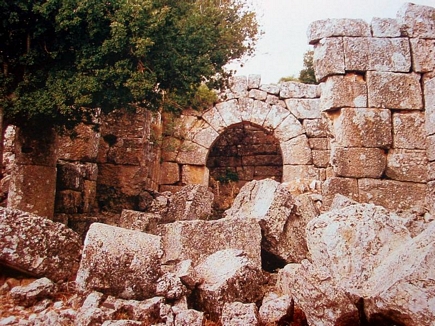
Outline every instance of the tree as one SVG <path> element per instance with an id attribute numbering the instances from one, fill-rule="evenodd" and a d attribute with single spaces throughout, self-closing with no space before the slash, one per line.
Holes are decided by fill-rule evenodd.
<path id="1" fill-rule="evenodd" d="M 304 53 L 303 63 L 304 69 L 301 70 L 299 75 L 299 79 L 302 83 L 311 84 L 318 84 L 317 80 L 316 79 L 314 69 L 313 60 L 314 50 L 310 50 Z"/>
<path id="2" fill-rule="evenodd" d="M 291 76 L 283 77 L 280 78 L 278 82 L 280 83 L 285 82 L 299 82 L 299 79 L 296 77 L 292 75 Z"/>
<path id="3" fill-rule="evenodd" d="M 0 0 L 0 119 L 0 127 L 10 124 L 43 126 L 47 127 L 72 125 L 83 118 L 86 109 L 100 108 L 104 113 L 119 108 L 142 106 L 152 109 L 169 108 L 178 108 L 191 104 L 200 85 L 216 86 L 221 84 L 232 74 L 223 68 L 228 61 L 252 54 L 257 39 L 258 25 L 254 13 L 246 9 L 244 0 L 19 0 Z"/>

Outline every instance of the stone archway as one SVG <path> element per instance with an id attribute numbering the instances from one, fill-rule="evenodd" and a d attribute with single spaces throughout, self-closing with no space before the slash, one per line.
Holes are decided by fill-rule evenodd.
<path id="1" fill-rule="evenodd" d="M 222 211 L 228 209 L 242 186 L 249 181 L 270 178 L 274 179 L 281 182 L 283 174 L 283 160 L 280 145 L 278 139 L 276 139 L 271 131 L 264 128 L 253 123 L 244 121 L 230 126 L 223 131 L 210 148 L 205 166 L 209 169 L 209 185 L 215 195 L 215 207 L 216 211 Z"/>

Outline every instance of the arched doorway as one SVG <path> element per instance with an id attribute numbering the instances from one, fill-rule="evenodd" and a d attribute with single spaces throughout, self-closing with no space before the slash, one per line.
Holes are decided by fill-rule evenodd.
<path id="1" fill-rule="evenodd" d="M 272 132 L 258 125 L 248 122 L 242 122 L 230 126 L 221 133 L 210 148 L 207 159 L 206 165 L 209 170 L 210 176 L 209 185 L 214 193 L 215 197 L 215 209 L 218 214 L 229 208 L 240 189 L 244 184 L 252 180 L 258 180 L 268 178 L 273 178 L 281 183 L 283 172 L 283 160 L 279 142 L 275 137 Z"/>

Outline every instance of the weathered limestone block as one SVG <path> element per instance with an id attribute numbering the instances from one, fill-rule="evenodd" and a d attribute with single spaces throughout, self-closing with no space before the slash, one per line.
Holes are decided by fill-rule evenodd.
<path id="1" fill-rule="evenodd" d="M 415 206 L 423 206 L 427 187 L 425 184 L 421 184 L 410 182 L 405 182 L 390 180 L 368 179 L 358 179 L 359 197 L 359 201 L 373 203 L 385 207 L 394 211 L 408 209 Z"/>
<path id="2" fill-rule="evenodd" d="M 53 218 L 55 201 L 56 181 L 56 166 L 24 165 L 16 165 L 11 172 L 11 177 L 9 182 L 8 207 L 25 211 L 49 218 Z"/>
<path id="3" fill-rule="evenodd" d="M 58 153 L 59 159 L 74 161 L 95 161 L 97 157 L 100 138 L 100 133 L 95 130 L 95 125 L 81 123 L 75 127 L 73 131 L 69 132 L 67 131 L 63 134 L 57 135 L 57 144 L 59 144 Z"/>
<path id="4" fill-rule="evenodd" d="M 349 198 L 357 201 L 359 197 L 358 183 L 357 179 L 349 178 L 345 178 L 333 177 L 327 179 L 323 184 L 322 188 L 322 192 L 323 206 L 326 208 L 330 207 L 336 195 L 340 194 Z"/>
<path id="5" fill-rule="evenodd" d="M 263 294 L 262 285 L 264 282 L 263 274 L 260 266 L 249 258 L 248 254 L 241 250 L 233 249 L 227 249 L 215 253 L 209 256 L 195 268 L 198 274 L 204 281 L 198 286 L 197 303 L 205 312 L 209 313 L 211 319 L 217 321 L 221 315 L 225 303 L 229 303 L 237 301 L 243 303 L 250 303 L 255 302 L 261 298 Z"/>
<path id="6" fill-rule="evenodd" d="M 313 325 L 337 325 L 338 320 L 346 315 L 350 318 L 358 317 L 354 299 L 367 297 L 361 291 L 368 284 L 371 277 L 381 283 L 388 274 L 378 273 L 379 267 L 393 255 L 398 248 L 411 239 L 411 235 L 404 225 L 404 220 L 380 207 L 366 204 L 357 204 L 326 213 L 311 221 L 307 227 L 307 239 L 312 256 L 311 261 L 305 260 L 300 264 L 289 264 L 280 272 L 278 285 L 285 293 L 290 295 L 306 314 L 308 322 Z M 377 295 L 383 295 L 390 291 L 385 287 L 384 294 L 380 291 L 373 295 L 366 295 L 376 301 Z M 372 313 L 383 312 L 381 307 Z M 402 295 L 397 295 L 398 300 L 403 299 Z"/>
<path id="7" fill-rule="evenodd" d="M 81 192 L 70 190 L 60 190 L 56 192 L 55 205 L 55 213 L 63 213 L 72 214 L 83 213 L 84 209 L 83 197 Z"/>
<path id="8" fill-rule="evenodd" d="M 79 235 L 62 224 L 53 222 L 45 218 L 17 210 L 13 210 L 4 208 L 0 208 L 0 232 L 2 239 L 0 242 L 0 262 L 13 268 L 29 273 L 38 277 L 47 277 L 54 281 L 63 281 L 70 280 L 74 277 L 79 265 L 81 251 L 82 247 Z"/>
<path id="9" fill-rule="evenodd" d="M 283 165 L 283 173 L 282 182 L 288 183 L 294 187 L 289 190 L 293 193 L 302 193 L 306 191 L 310 188 L 310 184 L 315 180 L 319 180 L 319 171 L 312 165 Z"/>
<path id="10" fill-rule="evenodd" d="M 399 10 L 397 14 L 397 19 L 400 25 L 403 32 L 405 32 L 408 37 L 417 37 L 424 38 L 435 39 L 435 26 L 433 20 L 435 13 L 435 8 L 428 6 L 416 5 L 412 3 L 405 3 Z"/>
<path id="11" fill-rule="evenodd" d="M 330 156 L 331 151 L 329 150 L 312 150 L 312 154 L 313 162 L 314 166 L 319 167 L 325 167 L 329 166 Z"/>
<path id="12" fill-rule="evenodd" d="M 307 31 L 308 41 L 311 44 L 315 44 L 321 39 L 329 37 L 338 36 L 352 36 L 356 37 L 371 36 L 370 27 L 364 20 L 360 19 L 350 19 L 344 18 L 342 19 L 333 19 L 319 20 L 314 22 L 310 24 Z"/>
<path id="13" fill-rule="evenodd" d="M 187 289 L 182 283 L 179 277 L 172 273 L 169 272 L 164 274 L 157 280 L 156 289 L 156 295 L 165 297 L 165 299 L 175 301 L 173 300 L 178 300 L 187 293 Z"/>
<path id="14" fill-rule="evenodd" d="M 400 37 L 401 35 L 400 26 L 397 20 L 392 18 L 378 18 L 376 17 L 372 19 L 371 24 L 371 28 L 373 36 L 374 37 Z"/>
<path id="15" fill-rule="evenodd" d="M 258 314 L 258 309 L 255 303 L 249 303 L 233 302 L 231 303 L 225 303 L 222 311 L 222 315 L 220 319 L 222 326 L 240 326 L 249 325 L 256 326 L 260 325 L 260 322 Z"/>
<path id="16" fill-rule="evenodd" d="M 233 76 L 230 81 L 230 89 L 232 93 L 233 93 L 235 98 L 246 97 L 247 97 L 248 93 L 248 80 L 246 76 Z"/>
<path id="17" fill-rule="evenodd" d="M 278 126 L 274 131 L 274 135 L 280 142 L 284 142 L 290 139 L 298 136 L 303 134 L 304 131 L 301 123 L 291 114 L 289 114 Z"/>
<path id="18" fill-rule="evenodd" d="M 268 92 L 257 89 L 251 89 L 249 92 L 249 97 L 254 99 L 255 100 L 266 100 Z"/>
<path id="19" fill-rule="evenodd" d="M 407 320 L 409 324 L 424 325 L 432 325 L 435 318 L 435 313 L 432 303 L 435 298 L 434 292 L 435 288 L 433 281 L 434 276 L 433 265 L 435 262 L 435 223 L 432 221 L 424 231 L 411 240 L 406 236 L 407 241 L 403 245 L 380 264 L 377 269 L 368 280 L 362 291 L 353 291 L 357 295 L 363 294 L 367 299 L 364 304 L 368 314 L 372 314 L 384 311 L 392 310 L 399 311 Z"/>
<path id="20" fill-rule="evenodd" d="M 82 258 L 75 283 L 82 289 L 91 290 L 97 290 L 105 294 L 113 295 L 121 298 L 142 300 L 154 296 L 156 288 L 156 281 L 161 276 L 160 259 L 163 254 L 161 246 L 161 237 L 145 233 L 97 223 L 93 223 L 86 236 Z"/>
<path id="21" fill-rule="evenodd" d="M 206 219 L 212 214 L 212 206 L 214 198 L 214 194 L 208 190 L 207 186 L 190 184 L 185 186 L 179 191 L 172 196 L 168 209 L 163 219 L 166 222 L 170 222 L 186 220 Z"/>
<path id="22" fill-rule="evenodd" d="M 409 72 L 411 67 L 411 58 L 409 41 L 405 38 L 369 38 L 369 69 L 372 70 L 390 72 Z"/>
<path id="23" fill-rule="evenodd" d="M 181 164 L 200 165 L 206 165 L 206 160 L 208 153 L 208 149 L 200 145 L 190 141 L 185 140 L 183 143 L 177 156 L 177 163 Z"/>
<path id="24" fill-rule="evenodd" d="M 321 266 L 316 266 L 307 260 L 303 260 L 300 264 L 289 264 L 279 271 L 277 286 L 283 293 L 288 295 L 294 299 L 295 305 L 298 305 L 304 312 L 309 325 L 335 326 L 339 316 L 346 315 L 351 316 L 355 315 L 358 316 L 356 308 L 343 291 L 336 289 L 332 276 L 328 269 L 324 267 L 322 261 L 317 264 Z M 360 319 L 350 319 L 352 325 L 357 325 Z"/>
<path id="25" fill-rule="evenodd" d="M 427 170 L 428 161 L 425 150 L 393 149 L 389 151 L 387 158 L 387 166 L 385 172 L 386 176 L 394 180 L 402 181 L 417 182 L 425 183 L 428 178 L 428 168 Z"/>
<path id="26" fill-rule="evenodd" d="M 393 148 L 414 149 L 421 149 L 421 150 L 426 148 L 426 143 L 425 141 L 426 135 L 424 127 L 425 123 L 425 113 L 419 111 L 417 112 L 393 113 L 392 123 L 393 129 Z"/>
<path id="27" fill-rule="evenodd" d="M 297 119 L 315 119 L 321 117 L 321 113 L 319 105 L 320 101 L 317 99 L 286 99 L 285 102 L 288 109 Z"/>
<path id="28" fill-rule="evenodd" d="M 192 137 L 190 140 L 206 148 L 209 148 L 220 134 L 218 132 L 214 130 L 214 128 L 207 123 L 202 120 L 198 123 L 198 124 L 194 126 L 193 131 L 190 136 Z"/>
<path id="29" fill-rule="evenodd" d="M 141 108 L 137 108 L 135 112 L 133 111 L 121 109 L 112 111 L 108 114 L 103 116 L 101 120 L 101 136 L 112 135 L 118 137 L 133 138 L 140 137 L 145 137 L 149 131 L 149 126 L 155 123 L 160 125 L 160 115 L 156 112 L 151 112 Z"/>
<path id="30" fill-rule="evenodd" d="M 314 85 L 306 84 L 298 82 L 288 81 L 290 82 L 285 82 L 281 83 L 281 87 L 279 97 L 283 99 L 294 98 L 303 98 L 312 99 L 320 97 L 321 90 L 319 85 Z"/>
<path id="31" fill-rule="evenodd" d="M 435 78 L 433 78 L 425 82 L 424 86 L 425 106 L 425 126 L 426 134 L 429 135 L 435 134 Z"/>
<path id="32" fill-rule="evenodd" d="M 420 84 L 420 75 L 415 73 L 404 74 L 402 73 L 380 72 L 370 71 L 367 74 L 368 99 L 369 107 L 395 109 L 411 109 L 418 110 L 423 108 L 421 87 Z"/>
<path id="33" fill-rule="evenodd" d="M 265 91 L 269 94 L 276 95 L 278 95 L 280 91 L 280 85 L 272 84 L 262 84 L 264 85 L 260 85 L 260 90 Z"/>
<path id="34" fill-rule="evenodd" d="M 220 114 L 218 109 L 215 107 L 213 107 L 202 114 L 202 119 L 208 123 L 210 125 L 218 132 L 222 132 L 227 126 L 225 122 Z M 241 107 L 241 110 L 243 110 L 243 107 Z"/>
<path id="35" fill-rule="evenodd" d="M 38 300 L 44 299 L 51 298 L 54 294 L 56 290 L 56 285 L 48 278 L 44 277 L 36 280 L 24 286 L 17 286 L 12 288 L 10 292 L 11 297 L 16 301 L 27 307 L 34 305 Z"/>
<path id="36" fill-rule="evenodd" d="M 292 165 L 303 165 L 312 163 L 312 155 L 311 150 L 309 146 L 307 137 L 305 135 L 301 135 L 285 142 L 281 142 L 281 147 L 283 163 L 285 165 L 289 164 Z"/>
<path id="37" fill-rule="evenodd" d="M 386 155 L 382 149 L 378 148 L 356 148 L 358 147 L 351 148 L 339 147 L 337 146 L 332 148 L 331 153 L 331 163 L 334 169 L 334 173 L 339 177 L 362 178 L 380 178 L 385 170 L 386 164 Z"/>
<path id="38" fill-rule="evenodd" d="M 204 325 L 205 321 L 206 320 L 203 312 L 200 312 L 193 309 L 185 309 L 187 310 L 183 310 L 175 312 L 174 326 L 187 326 L 185 325 L 194 326 L 200 326 Z"/>
<path id="39" fill-rule="evenodd" d="M 380 109 L 356 108 L 342 108 L 338 116 L 333 122 L 335 140 L 338 146 L 347 147 L 370 147 L 389 148 L 392 144 L 392 137 L 391 130 L 392 126 L 391 121 L 391 114 L 390 110 Z"/>
<path id="40" fill-rule="evenodd" d="M 209 170 L 207 167 L 203 166 L 187 165 L 183 165 L 182 168 L 181 176 L 181 180 L 183 184 L 197 184 L 206 186 L 208 185 L 209 177 Z"/>
<path id="41" fill-rule="evenodd" d="M 174 184 L 180 181 L 180 169 L 178 163 L 172 162 L 163 162 L 161 163 L 160 174 L 160 184 Z"/>
<path id="42" fill-rule="evenodd" d="M 247 253 L 248 257 L 257 265 L 261 265 L 261 229 L 256 220 L 251 218 L 239 219 L 231 219 L 225 218 L 220 220 L 210 221 L 195 220 L 187 221 L 178 221 L 173 223 L 165 224 L 159 226 L 159 231 L 162 238 L 162 244 L 164 252 L 162 259 L 162 263 L 177 262 L 190 259 L 195 265 L 206 257 L 220 250 L 229 249 L 240 249 Z"/>
<path id="43" fill-rule="evenodd" d="M 323 111 L 327 111 L 333 109 L 347 107 L 358 107 L 362 108 L 367 107 L 367 86 L 362 76 L 351 73 L 349 73 L 344 76 L 332 76 L 327 79 L 325 83 L 322 84 L 322 95 L 320 101 L 320 109 Z"/>
<path id="44" fill-rule="evenodd" d="M 126 196 L 130 196 L 139 194 L 143 189 L 149 189 L 146 184 L 146 180 L 144 180 L 148 175 L 148 167 L 117 165 L 107 164 L 103 164 L 99 166 L 99 172 L 98 179 L 99 187 L 103 186 L 110 187 L 117 189 L 121 193 Z"/>
<path id="45" fill-rule="evenodd" d="M 241 98 L 238 100 L 239 106 L 240 114 L 242 121 L 250 121 L 252 115 L 252 111 L 254 104 L 254 102 L 255 100 L 251 98 Z"/>
<path id="46" fill-rule="evenodd" d="M 327 138 L 309 138 L 308 141 L 309 141 L 309 145 L 312 150 L 329 150 L 330 148 L 330 140 Z"/>
<path id="47" fill-rule="evenodd" d="M 265 295 L 262 301 L 261 308 L 260 306 L 259 313 L 260 320 L 263 324 L 272 323 L 277 323 L 282 317 L 286 316 L 288 311 L 291 306 L 292 302 L 290 295 L 279 295 L 272 292 Z"/>
<path id="48" fill-rule="evenodd" d="M 315 76 L 317 81 L 321 81 L 327 76 L 339 74 L 344 75 L 345 73 L 345 67 L 343 47 L 343 38 L 326 38 L 320 40 L 320 42 L 315 45 L 314 50 L 313 61 L 315 72 Z"/>
<path id="49" fill-rule="evenodd" d="M 161 215 L 153 213 L 146 212 L 142 212 L 131 210 L 124 209 L 121 213 L 120 220 L 119 218 L 118 226 L 122 228 L 140 231 L 149 233 L 154 234 L 157 232 L 157 226 L 162 219 Z"/>
<path id="50" fill-rule="evenodd" d="M 435 180 L 435 161 L 431 161 L 433 162 L 429 162 L 428 167 L 428 180 L 431 181 Z"/>
<path id="51" fill-rule="evenodd" d="M 176 160 L 176 158 L 177 154 L 182 142 L 180 139 L 173 137 L 164 137 L 162 141 L 161 155 L 161 159 L 166 162 L 172 162 Z"/>
<path id="52" fill-rule="evenodd" d="M 370 38 L 366 37 L 344 37 L 343 41 L 345 60 L 345 66 L 346 70 L 351 71 L 365 71 L 369 70 L 369 66 L 370 52 L 369 48 L 370 44 Z"/>
<path id="53" fill-rule="evenodd" d="M 248 89 L 250 89 L 259 88 L 261 83 L 261 75 L 257 74 L 252 74 L 248 75 Z"/>
<path id="54" fill-rule="evenodd" d="M 353 205 L 358 204 L 358 202 L 340 194 L 336 194 L 331 205 L 330 210 L 336 209 L 340 209 Z"/>
<path id="55" fill-rule="evenodd" d="M 268 94 L 267 98 L 265 102 L 269 105 L 274 105 L 283 106 L 281 107 L 286 108 L 286 106 L 284 100 L 280 99 L 277 95 L 274 95 Z"/>
<path id="56" fill-rule="evenodd" d="M 107 162 L 110 163 L 122 165 L 144 165 L 148 163 L 150 159 L 148 153 L 150 149 L 148 140 L 141 138 L 118 138 L 117 143 L 110 147 L 107 153 Z"/>
<path id="57" fill-rule="evenodd" d="M 327 119 L 323 116 L 319 119 L 307 119 L 303 120 L 303 127 L 307 136 L 307 137 L 311 138 L 326 137 L 330 136 L 330 132 L 329 123 Z"/>
<path id="58" fill-rule="evenodd" d="M 284 121 L 290 113 L 287 109 L 281 106 L 277 105 L 272 105 L 263 124 L 263 127 L 267 129 L 272 130 L 276 129 L 278 125 Z M 294 120 L 292 121 L 296 123 Z"/>
<path id="59" fill-rule="evenodd" d="M 426 150 L 428 160 L 431 161 L 435 161 L 435 135 L 430 135 L 432 136 L 428 136 L 426 141 L 427 147 L 427 152 Z"/>
<path id="60" fill-rule="evenodd" d="M 54 129 L 48 128 L 41 130 L 37 130 L 30 128 L 20 128 L 16 128 L 14 143 L 15 163 L 19 165 L 30 165 L 52 167 L 56 167 L 58 149 L 57 138 Z"/>
<path id="61" fill-rule="evenodd" d="M 271 106 L 264 102 L 263 101 L 255 100 L 252 109 L 252 113 L 250 121 L 260 126 L 262 126 L 271 108 Z"/>
<path id="62" fill-rule="evenodd" d="M 216 107 L 226 126 L 230 126 L 234 124 L 242 122 L 240 109 L 239 108 L 238 102 L 236 99 L 232 99 L 224 102 L 218 103 L 217 102 Z"/>
<path id="63" fill-rule="evenodd" d="M 427 183 L 426 204 L 426 208 L 427 206 L 429 210 L 432 215 L 435 215 L 435 181 L 431 181 Z"/>
<path id="64" fill-rule="evenodd" d="M 412 52 L 412 57 L 413 71 L 418 72 L 432 72 L 435 68 L 435 40 L 415 38 L 411 38 L 410 41 Z"/>

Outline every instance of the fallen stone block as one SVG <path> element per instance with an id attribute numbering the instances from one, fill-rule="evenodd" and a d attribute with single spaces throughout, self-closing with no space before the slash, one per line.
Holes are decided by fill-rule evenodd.
<path id="1" fill-rule="evenodd" d="M 93 223 L 87 234 L 83 251 L 83 255 L 77 275 L 76 282 L 81 289 L 93 290 L 127 299 L 145 299 L 154 296 L 156 288 L 156 282 L 162 273 L 160 267 L 160 260 L 163 254 L 161 247 L 161 237 L 148 234 L 138 231 L 130 230 L 98 223 Z"/>
<path id="2" fill-rule="evenodd" d="M 261 268 L 251 260 L 244 251 L 233 249 L 228 249 L 217 252 L 209 256 L 199 265 L 195 268 L 199 276 L 203 278 L 203 283 L 199 285 L 196 291 L 196 303 L 201 309 L 199 310 L 209 313 L 211 319 L 215 321 L 219 320 L 225 303 L 237 302 L 248 303 L 255 302 L 261 298 L 263 294 L 264 277 Z"/>
<path id="3" fill-rule="evenodd" d="M 176 264 L 184 260 L 191 260 L 194 266 L 211 254 L 224 249 L 238 249 L 243 250 L 254 263 L 261 267 L 261 229 L 257 221 L 251 218 L 240 219 L 226 218 L 213 221 L 194 220 L 190 221 L 178 221 L 173 223 L 165 224 L 159 226 L 159 233 L 162 238 L 162 245 L 164 253 L 162 260 L 162 264 Z"/>
<path id="4" fill-rule="evenodd" d="M 194 326 L 200 326 L 204 325 L 205 321 L 205 317 L 203 312 L 200 312 L 193 309 L 186 309 L 188 310 L 184 310 L 176 311 L 175 313 L 174 326 L 187 326 L 185 325 Z"/>
<path id="5" fill-rule="evenodd" d="M 225 303 L 222 313 L 221 322 L 222 326 L 243 326 L 248 325 L 255 326 L 260 325 L 258 314 L 258 310 L 255 303 L 249 303 L 245 304 L 238 302 L 231 303 Z"/>
<path id="6" fill-rule="evenodd" d="M 259 317 L 260 321 L 264 324 L 273 323 L 278 323 L 281 319 L 287 315 L 289 311 L 292 306 L 292 300 L 290 296 L 286 294 L 284 295 L 279 295 L 275 293 L 271 292 L 266 295 L 265 296 L 262 301 L 262 304 L 259 310 Z"/>
<path id="7" fill-rule="evenodd" d="M 73 280 L 78 269 L 82 247 L 79 235 L 64 225 L 33 214 L 17 210 L 0 207 L 0 232 L 2 240 L 0 242 L 0 263 L 8 266 L 14 269 L 19 270 L 38 277 L 46 277 L 56 282 L 60 281 Z"/>
<path id="8" fill-rule="evenodd" d="M 56 290 L 56 285 L 52 281 L 47 278 L 41 278 L 25 286 L 18 286 L 13 288 L 10 292 L 11 297 L 22 305 L 27 306 L 27 307 L 33 305 L 41 299 L 44 299 L 52 297 Z"/>

